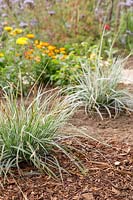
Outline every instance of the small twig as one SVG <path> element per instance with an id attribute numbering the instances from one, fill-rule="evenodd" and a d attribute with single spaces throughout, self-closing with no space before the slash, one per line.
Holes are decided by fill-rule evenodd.
<path id="1" fill-rule="evenodd" d="M 122 190 L 127 190 L 128 188 L 129 187 L 122 188 L 115 185 L 109 180 L 105 180 L 108 181 L 115 189 Z"/>
<path id="2" fill-rule="evenodd" d="M 24 199 L 24 200 L 28 200 L 27 196 L 26 196 L 19 185 L 15 179 L 11 173 L 11 175 L 16 185 L 20 191 Z"/>

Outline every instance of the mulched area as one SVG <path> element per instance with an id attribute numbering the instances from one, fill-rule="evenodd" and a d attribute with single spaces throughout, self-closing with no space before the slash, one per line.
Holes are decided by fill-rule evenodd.
<path id="1" fill-rule="evenodd" d="M 60 163 L 70 174 L 63 172 L 63 182 L 55 180 L 49 176 L 44 174 L 40 174 L 34 169 L 28 167 L 23 169 L 23 177 L 15 173 L 14 177 L 10 176 L 5 184 L 0 186 L 0 200 L 19 200 L 23 199 L 34 200 L 95 200 L 133 200 L 133 146 L 123 142 L 124 143 L 113 141 L 115 140 L 110 141 L 110 146 L 104 145 L 98 142 L 94 142 L 93 140 L 88 140 L 81 138 L 77 139 L 72 139 L 65 142 L 75 146 L 75 148 L 79 149 L 84 154 L 76 153 L 81 160 L 85 167 L 84 175 L 78 170 L 76 166 L 69 161 L 66 157 L 59 152 L 58 156 Z M 1 178 L 1 183 L 3 181 Z"/>
<path id="2" fill-rule="evenodd" d="M 60 152 L 55 152 L 61 165 L 68 173 L 62 171 L 63 181 L 55 179 L 45 174 L 42 174 L 35 169 L 26 165 L 23 168 L 23 175 L 20 176 L 15 170 L 14 172 L 14 176 L 9 176 L 5 183 L 2 177 L 0 179 L 0 200 L 133 200 L 133 114 L 128 114 L 130 113 L 123 114 L 115 119 L 111 119 L 105 118 L 102 122 L 97 116 L 89 117 L 91 116 L 86 116 L 84 110 L 78 110 L 70 120 L 70 124 L 64 128 L 66 132 L 73 133 L 73 126 L 75 127 L 74 132 L 78 129 L 83 130 L 87 134 L 101 142 L 97 142 L 91 139 L 77 138 L 64 141 L 79 150 L 79 152 L 74 152 L 75 156 L 79 157 L 80 161 L 84 164 L 85 170 L 81 173 L 75 165 Z M 60 172 L 56 172 L 58 176 Z M 107 143 L 107 145 L 102 143 Z"/>
<path id="3" fill-rule="evenodd" d="M 74 115 L 70 121 L 70 123 L 78 129 L 82 129 L 87 134 L 91 136 L 92 137 L 97 138 L 99 141 L 106 142 L 104 141 L 108 142 L 114 140 L 114 141 L 125 142 L 130 144 L 133 145 L 133 113 L 123 113 L 115 118 L 109 118 L 108 119 L 107 114 L 103 121 L 100 118 L 97 114 L 92 116 L 87 116 L 84 111 L 83 109 L 82 109 L 77 112 Z M 68 130 L 68 127 L 66 127 L 66 130 Z M 68 131 L 71 132 L 71 130 Z"/>

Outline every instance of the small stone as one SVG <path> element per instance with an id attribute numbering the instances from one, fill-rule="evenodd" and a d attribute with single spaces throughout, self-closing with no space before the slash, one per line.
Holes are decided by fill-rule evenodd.
<path id="1" fill-rule="evenodd" d="M 119 166 L 121 163 L 118 161 L 117 160 L 114 164 L 116 165 L 114 166 Z"/>

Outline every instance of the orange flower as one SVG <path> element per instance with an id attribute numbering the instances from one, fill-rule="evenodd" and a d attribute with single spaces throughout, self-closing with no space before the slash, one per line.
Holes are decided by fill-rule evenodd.
<path id="1" fill-rule="evenodd" d="M 51 51 L 55 50 L 57 48 L 54 46 L 48 46 L 48 49 Z"/>
<path id="2" fill-rule="evenodd" d="M 54 56 L 54 52 L 49 52 L 48 55 L 49 56 L 51 57 Z"/>
<path id="3" fill-rule="evenodd" d="M 45 47 L 49 46 L 49 43 L 45 42 L 40 42 L 40 45 Z"/>
<path id="4" fill-rule="evenodd" d="M 24 52 L 24 56 L 26 57 L 30 56 L 33 52 L 33 50 L 29 50 L 29 51 Z"/>
<path id="5" fill-rule="evenodd" d="M 43 47 L 39 44 L 38 44 L 35 46 L 39 49 L 41 49 Z"/>
<path id="6" fill-rule="evenodd" d="M 35 35 L 33 34 L 27 34 L 26 37 L 30 39 L 36 38 L 35 37 Z"/>

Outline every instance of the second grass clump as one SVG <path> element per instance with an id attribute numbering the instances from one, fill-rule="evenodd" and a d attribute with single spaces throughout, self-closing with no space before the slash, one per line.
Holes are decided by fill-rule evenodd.
<path id="1" fill-rule="evenodd" d="M 102 64 L 102 67 L 98 59 L 96 59 L 95 62 L 95 69 L 93 70 L 92 71 L 91 66 L 89 66 L 87 62 L 82 64 L 81 62 L 82 72 L 82 73 L 81 77 L 77 76 L 77 85 L 69 88 L 68 91 L 72 93 L 71 94 L 73 101 L 78 102 L 78 105 L 83 106 L 85 107 L 85 111 L 88 113 L 92 113 L 96 112 L 100 115 L 101 119 L 103 119 L 103 115 L 108 112 L 109 117 L 112 117 L 112 114 L 115 118 L 120 112 L 122 112 L 125 110 L 129 111 L 133 111 L 133 96 L 130 94 L 124 89 L 120 89 L 120 84 L 122 76 L 122 72 L 125 61 L 124 59 L 114 59 L 110 64 L 106 65 Z"/>

